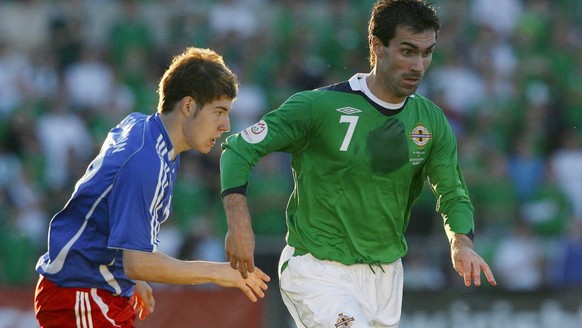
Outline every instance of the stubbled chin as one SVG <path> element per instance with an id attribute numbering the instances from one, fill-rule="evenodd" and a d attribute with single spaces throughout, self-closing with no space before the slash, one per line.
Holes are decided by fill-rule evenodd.
<path id="1" fill-rule="evenodd" d="M 403 88 L 403 94 L 406 94 L 406 96 L 409 96 L 415 93 L 418 88 L 418 84 L 405 84 Z"/>

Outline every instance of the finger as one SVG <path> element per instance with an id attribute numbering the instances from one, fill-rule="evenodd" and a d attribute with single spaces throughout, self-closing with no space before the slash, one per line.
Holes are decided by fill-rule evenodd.
<path id="1" fill-rule="evenodd" d="M 141 320 L 145 320 L 150 314 L 150 312 L 148 310 L 144 308 L 142 311 L 140 318 Z"/>
<path id="2" fill-rule="evenodd" d="M 268 282 L 272 279 L 269 276 L 260 269 L 256 267 L 255 266 L 255 271 L 261 280 L 265 282 Z"/>
<path id="3" fill-rule="evenodd" d="M 269 277 L 264 274 L 261 275 L 255 275 L 254 278 L 254 285 L 250 285 L 258 296 L 259 295 L 262 299 L 265 295 L 265 291 L 269 288 L 264 279 L 263 281 L 263 277 L 267 278 Z"/>
<path id="4" fill-rule="evenodd" d="M 255 270 L 254 260 L 252 256 L 249 260 L 245 261 L 245 265 L 248 272 L 254 272 Z"/>
<path id="5" fill-rule="evenodd" d="M 262 298 L 266 295 L 265 294 L 263 290 L 269 288 L 262 282 L 256 282 L 253 284 L 249 285 L 249 286 L 255 294 L 261 298 Z"/>
<path id="6" fill-rule="evenodd" d="M 137 304 L 136 300 L 136 296 L 134 295 L 133 294 L 130 298 L 129 302 L 134 310 L 136 309 Z"/>
<path id="7" fill-rule="evenodd" d="M 156 302 L 153 296 L 152 295 L 150 302 L 151 311 L 149 312 L 153 312 L 155 308 Z"/>
<path id="8" fill-rule="evenodd" d="M 481 286 L 481 275 L 480 277 L 481 272 L 481 268 L 479 264 L 478 263 L 474 265 L 472 265 L 472 273 L 474 284 L 474 285 L 478 287 Z"/>
<path id="9" fill-rule="evenodd" d="M 238 269 L 243 279 L 248 279 L 248 273 L 247 268 L 244 262 L 238 262 Z M 236 267 L 235 268 L 236 270 Z"/>
<path id="10" fill-rule="evenodd" d="M 227 258 L 229 260 L 231 268 L 237 270 L 238 268 L 238 260 L 235 256 L 231 255 L 228 255 Z"/>
<path id="11" fill-rule="evenodd" d="M 262 279 L 260 276 L 256 276 L 255 278 L 254 276 L 254 285 L 248 285 L 252 288 L 258 293 L 268 289 L 268 285 Z"/>
<path id="12" fill-rule="evenodd" d="M 467 269 L 467 265 L 466 265 L 461 261 L 456 261 L 454 267 L 455 269 L 459 275 L 463 278 L 464 284 L 464 285 L 468 287 L 471 286 L 471 271 Z"/>
<path id="13" fill-rule="evenodd" d="M 252 302 L 257 302 L 258 299 L 257 298 L 252 288 L 251 288 L 247 285 L 243 286 L 245 287 L 241 287 L 241 289 Z"/>
<path id="14" fill-rule="evenodd" d="M 142 305 L 142 313 L 143 317 L 142 321 L 144 319 L 152 313 L 153 313 L 155 305 L 155 301 L 152 295 L 151 294 L 148 298 L 147 302 L 143 302 Z"/>
<path id="15" fill-rule="evenodd" d="M 497 286 L 497 284 L 494 276 L 488 265 L 483 261 L 482 265 L 481 263 L 481 268 L 483 271 L 489 283 L 493 286 Z"/>
<path id="16" fill-rule="evenodd" d="M 465 286 L 469 287 L 470 285 L 471 287 L 471 274 L 470 272 L 468 273 L 463 273 L 464 282 Z"/>

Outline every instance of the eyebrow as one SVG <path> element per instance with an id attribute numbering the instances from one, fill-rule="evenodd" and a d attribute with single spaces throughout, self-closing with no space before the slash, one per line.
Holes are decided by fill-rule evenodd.
<path id="1" fill-rule="evenodd" d="M 412 48 L 416 50 L 417 50 L 421 49 L 415 44 L 407 41 L 403 41 L 399 44 L 402 45 L 407 46 Z M 436 42 L 427 48 L 427 50 L 431 50 L 432 49 L 436 46 Z"/>

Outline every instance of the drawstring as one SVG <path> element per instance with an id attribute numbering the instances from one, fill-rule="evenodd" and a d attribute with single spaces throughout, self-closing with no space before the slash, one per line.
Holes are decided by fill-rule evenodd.
<path id="1" fill-rule="evenodd" d="M 375 274 L 376 274 L 376 272 L 373 267 L 374 266 L 376 266 L 380 268 L 383 273 L 385 273 L 385 269 L 384 271 L 382 264 L 380 262 L 376 261 L 377 262 L 373 262 L 368 264 L 371 271 Z"/>

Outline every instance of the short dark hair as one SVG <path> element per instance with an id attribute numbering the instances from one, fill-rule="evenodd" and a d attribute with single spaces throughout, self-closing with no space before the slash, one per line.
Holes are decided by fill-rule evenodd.
<path id="1" fill-rule="evenodd" d="M 398 27 L 403 26 L 416 33 L 420 33 L 429 30 L 433 30 L 437 38 L 440 27 L 440 21 L 432 4 L 428 3 L 423 0 L 378 0 L 373 7 L 370 18 L 368 28 L 368 38 L 370 49 L 370 64 L 372 68 L 375 64 L 375 57 L 371 48 L 371 42 L 373 37 L 378 37 L 386 47 L 390 41 L 394 36 Z"/>
<path id="2" fill-rule="evenodd" d="M 191 96 L 196 102 L 198 108 L 202 108 L 206 104 L 222 98 L 235 99 L 238 91 L 238 83 L 236 75 L 226 66 L 222 57 L 211 49 L 202 48 L 188 47 L 184 52 L 174 57 L 170 65 L 163 75 L 160 81 L 158 91 L 159 97 L 158 112 L 166 113 L 172 111 L 174 105 L 186 96 Z"/>

